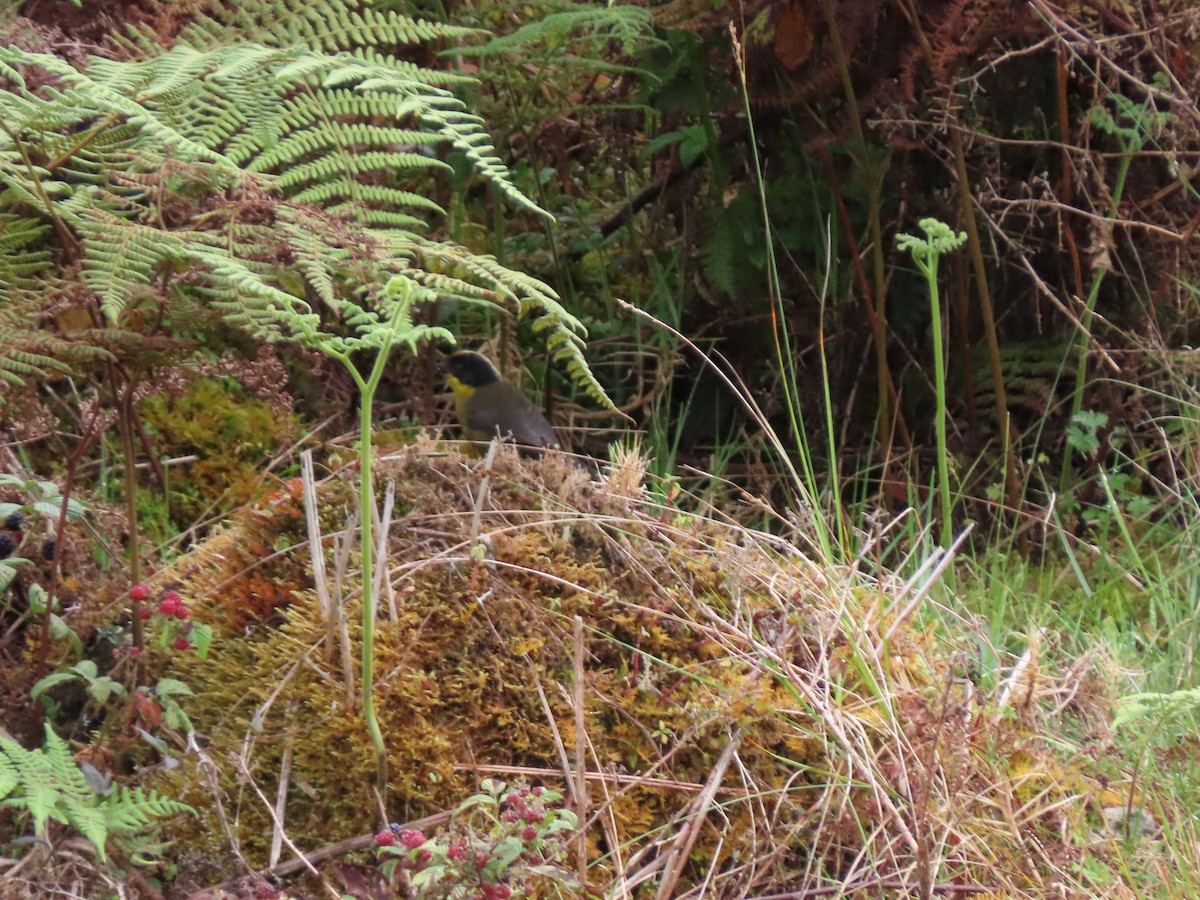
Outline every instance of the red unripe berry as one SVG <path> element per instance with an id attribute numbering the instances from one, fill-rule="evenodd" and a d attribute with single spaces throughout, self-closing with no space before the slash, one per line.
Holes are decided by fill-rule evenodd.
<path id="1" fill-rule="evenodd" d="M 191 645 L 188 639 L 181 636 L 180 637 L 176 637 L 172 643 L 172 648 L 178 651 L 185 651 L 189 649 Z"/>
<path id="2" fill-rule="evenodd" d="M 466 845 L 464 840 L 460 839 L 452 842 L 447 851 L 447 858 L 454 860 L 461 861 L 466 859 Z"/>
<path id="3" fill-rule="evenodd" d="M 402 845 L 409 849 L 416 849 L 425 843 L 427 839 L 425 835 L 420 830 L 414 829 L 405 829 L 400 832 L 398 837 Z"/>
<path id="4" fill-rule="evenodd" d="M 191 616 L 191 610 L 187 607 L 183 605 L 179 605 L 175 613 L 176 618 L 180 620 L 185 620 Z"/>
<path id="5" fill-rule="evenodd" d="M 174 616 L 178 609 L 178 602 L 168 599 L 164 599 L 157 605 L 160 612 L 167 616 Z"/>
<path id="6" fill-rule="evenodd" d="M 521 833 L 521 839 L 527 843 L 532 842 L 537 838 L 537 830 L 534 826 L 530 825 L 524 828 Z"/>
<path id="7" fill-rule="evenodd" d="M 146 620 L 152 617 L 154 613 L 153 607 L 147 606 L 139 606 L 137 610 L 137 614 L 140 619 Z"/>
<path id="8" fill-rule="evenodd" d="M 132 600 L 139 602 L 145 601 L 149 597 L 150 591 L 145 585 L 139 584 L 132 587 L 129 593 Z"/>
<path id="9" fill-rule="evenodd" d="M 394 844 L 395 840 L 395 836 L 390 829 L 383 829 L 374 836 L 374 843 L 379 846 L 390 846 Z"/>
<path id="10" fill-rule="evenodd" d="M 162 594 L 161 601 L 170 602 L 177 605 L 182 603 L 183 599 L 181 595 L 176 590 L 167 590 Z"/>

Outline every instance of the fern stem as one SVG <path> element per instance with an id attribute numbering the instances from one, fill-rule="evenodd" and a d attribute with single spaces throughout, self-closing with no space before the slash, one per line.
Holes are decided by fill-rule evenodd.
<path id="1" fill-rule="evenodd" d="M 338 357 L 350 372 L 360 392 L 360 436 L 359 451 L 360 535 L 362 626 L 361 673 L 362 711 L 376 756 L 377 784 L 381 797 L 386 790 L 388 775 L 386 747 L 376 713 L 373 690 L 375 623 L 374 586 L 375 570 L 373 525 L 374 521 L 373 452 L 372 432 L 373 420 L 373 398 L 386 367 L 393 341 L 393 332 L 389 330 L 387 338 L 378 353 L 370 376 L 365 382 L 347 354 Z"/>
<path id="2" fill-rule="evenodd" d="M 935 429 L 937 449 L 938 488 L 941 501 L 942 535 L 942 546 L 948 550 L 953 541 L 952 506 L 950 490 L 947 444 L 945 365 L 941 319 L 941 310 L 937 274 L 937 253 L 933 252 L 928 262 L 927 278 L 929 286 L 931 309 L 931 324 L 934 364 L 936 403 Z"/>
<path id="3" fill-rule="evenodd" d="M 370 376 L 364 380 L 348 352 L 340 352 L 328 347 L 324 348 L 327 355 L 341 363 L 354 381 L 360 396 L 359 421 L 360 431 L 358 461 L 359 470 L 360 542 L 362 624 L 361 643 L 361 675 L 360 679 L 362 712 L 376 757 L 377 787 L 382 797 L 386 789 L 388 773 L 386 747 L 376 713 L 373 692 L 375 624 L 374 594 L 373 590 L 375 569 L 373 524 L 374 496 L 373 473 L 373 397 L 386 365 L 392 343 L 391 334 L 379 351 Z"/>
<path id="4" fill-rule="evenodd" d="M 44 205 L 44 211 L 51 221 L 56 233 L 71 256 L 78 256 L 79 242 L 72 231 L 58 214 L 58 206 L 48 194 L 36 167 L 29 155 L 27 144 L 1 120 L 0 126 L 9 137 L 11 142 L 21 157 L 35 192 Z"/>
<path id="5" fill-rule="evenodd" d="M 1068 423 L 1073 423 L 1082 409 L 1085 394 L 1088 363 L 1088 346 L 1092 339 L 1091 331 L 1100 290 L 1109 268 L 1094 266 L 1094 275 L 1080 319 L 1080 330 L 1078 336 L 1079 357 L 1076 364 L 1075 381 L 1072 394 Z M 1135 154 L 1142 147 L 1143 141 L 1129 140 L 1123 142 L 1123 152 L 1111 196 L 1110 216 L 1115 219 L 1118 214 L 1127 176 Z M 1060 491 L 1066 492 L 1070 476 L 1073 448 L 1068 440 L 1064 448 L 1063 465 L 1060 477 Z"/>
<path id="6" fill-rule="evenodd" d="M 926 278 L 931 308 L 931 333 L 936 395 L 935 426 L 937 450 L 937 487 L 941 503 L 941 545 L 948 550 L 953 544 L 952 506 L 949 476 L 949 461 L 947 445 L 947 428 L 944 349 L 941 324 L 941 308 L 938 284 L 938 267 L 940 254 L 958 249 L 967 239 L 965 232 L 954 233 L 947 225 L 933 218 L 924 218 L 918 223 L 925 234 L 924 238 L 903 234 L 896 236 L 899 249 L 911 251 L 914 262 L 921 273 Z"/>

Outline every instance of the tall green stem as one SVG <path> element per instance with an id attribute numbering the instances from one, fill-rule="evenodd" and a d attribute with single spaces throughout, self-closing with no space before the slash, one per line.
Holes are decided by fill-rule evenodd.
<path id="1" fill-rule="evenodd" d="M 946 425 L 945 362 L 943 352 L 940 301 L 937 278 L 939 255 L 957 249 L 968 239 L 964 231 L 956 234 L 945 224 L 935 219 L 925 218 L 918 223 L 926 235 L 924 239 L 908 234 L 897 235 L 899 249 L 910 251 L 919 270 L 926 278 L 930 297 L 936 400 L 937 479 L 941 510 L 941 545 L 948 549 L 953 541 L 952 505 L 950 489 Z"/>
<path id="2" fill-rule="evenodd" d="M 386 748 L 375 710 L 373 691 L 375 616 L 373 588 L 375 577 L 373 522 L 374 503 L 372 426 L 373 422 L 373 398 L 386 366 L 392 345 L 390 335 L 378 353 L 369 379 L 364 381 L 348 356 L 339 357 L 350 373 L 360 392 L 360 408 L 359 475 L 362 581 L 361 587 L 362 609 L 361 685 L 363 714 L 376 756 L 377 783 L 381 796 L 386 789 L 388 774 Z"/>
<path id="3" fill-rule="evenodd" d="M 939 492 L 941 500 L 942 546 L 948 549 L 953 541 L 952 518 L 952 508 L 949 477 L 947 443 L 945 372 L 939 289 L 937 279 L 937 260 L 939 254 L 935 251 L 930 255 L 925 273 L 928 280 L 931 306 L 931 323 L 937 416 L 935 422 Z"/>
<path id="4" fill-rule="evenodd" d="M 1088 350 L 1099 292 L 1108 268 L 1096 268 L 1086 301 L 1080 317 L 1080 328 L 1078 336 L 1078 357 L 1068 422 L 1073 423 L 1082 409 L 1085 393 L 1088 363 Z M 1125 182 L 1133 158 L 1131 149 L 1120 161 L 1117 177 L 1114 184 L 1110 214 L 1115 217 L 1123 194 Z M 1060 479 L 1060 489 L 1065 492 L 1069 482 L 1073 449 L 1070 442 L 1066 442 Z"/>
<path id="5" fill-rule="evenodd" d="M 1112 190 L 1109 217 L 1116 220 L 1130 167 L 1135 157 L 1152 137 L 1153 132 L 1169 120 L 1171 114 L 1156 112 L 1150 95 L 1141 104 L 1121 94 L 1111 94 L 1109 98 L 1116 110 L 1115 115 L 1103 106 L 1096 106 L 1091 113 L 1091 122 L 1095 128 L 1114 137 L 1120 146 L 1122 153 Z M 1079 356 L 1076 367 L 1076 379 L 1071 400 L 1071 423 L 1081 411 L 1085 394 L 1088 358 L 1087 351 L 1099 293 L 1104 277 L 1111 266 L 1105 257 L 1093 265 L 1094 275 L 1080 319 L 1080 329 L 1078 337 Z M 1065 448 L 1059 488 L 1064 491 L 1069 484 L 1072 449 L 1069 441 Z"/>

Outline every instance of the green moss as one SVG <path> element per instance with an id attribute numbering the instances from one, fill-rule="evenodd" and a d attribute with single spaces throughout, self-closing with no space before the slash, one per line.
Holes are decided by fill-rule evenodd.
<path id="1" fill-rule="evenodd" d="M 193 463 L 165 467 L 171 522 L 178 528 L 186 528 L 199 518 L 225 512 L 262 495 L 264 462 L 286 441 L 290 424 L 278 418 L 266 402 L 250 396 L 234 381 L 202 378 L 192 383 L 182 395 L 172 398 L 156 394 L 139 404 L 139 413 L 161 458 L 198 457 Z"/>

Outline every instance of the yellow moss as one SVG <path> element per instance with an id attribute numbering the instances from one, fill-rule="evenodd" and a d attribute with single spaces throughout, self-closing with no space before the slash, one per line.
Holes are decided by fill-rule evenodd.
<path id="1" fill-rule="evenodd" d="M 702 830 L 681 884 L 694 884 L 712 864 L 762 853 L 763 810 L 794 844 L 770 862 L 781 878 L 810 864 L 836 873 L 840 858 L 853 859 L 872 823 L 891 821 L 805 696 L 821 696 L 827 676 L 839 680 L 848 698 L 836 714 L 857 748 L 878 756 L 879 779 L 908 788 L 922 770 L 895 762 L 897 720 L 919 759 L 938 759 L 935 781 L 987 793 L 1006 790 L 1003 778 L 979 764 L 993 735 L 984 721 L 945 713 L 945 682 L 935 666 L 905 666 L 906 688 L 888 715 L 866 690 L 858 700 L 850 637 L 835 631 L 846 615 L 805 563 L 727 538 L 720 525 L 693 518 L 679 531 L 640 511 L 637 493 L 584 479 L 554 455 L 532 463 L 502 452 L 488 473 L 456 456 L 423 454 L 418 446 L 380 464 L 380 482 L 395 480 L 398 512 L 387 543 L 394 598 L 379 598 L 375 699 L 390 761 L 388 816 L 400 821 L 452 808 L 476 789 L 479 778 L 507 767 L 534 767 L 561 788 L 562 755 L 575 756 L 575 617 L 582 619 L 585 730 L 589 771 L 608 780 L 589 789 L 593 804 L 606 802 L 605 821 L 626 854 L 676 827 L 736 734 L 742 743 L 715 796 L 722 809 Z M 226 818 L 252 863 L 262 863 L 272 827 L 262 802 L 245 791 L 239 760 L 272 800 L 286 747 L 292 756 L 286 832 L 306 849 L 377 828 L 373 759 L 356 698 L 347 699 L 338 647 L 326 653 L 296 485 L 284 485 L 162 576 L 180 580 L 199 617 L 219 631 L 211 660 L 191 662 L 180 675 L 199 695 L 187 708 L 219 766 Z M 220 834 L 223 826 L 199 771 L 185 774 L 204 834 Z M 752 639 L 808 677 L 803 660 L 815 660 L 810 695 L 772 673 Z M 347 487 L 330 481 L 321 490 L 324 529 L 340 530 L 349 506 Z M 818 835 L 807 827 L 812 797 L 833 783 L 842 808 Z M 359 617 L 351 557 L 346 608 L 357 691 Z M 879 619 L 860 618 L 855 625 L 878 642 Z M 594 834 L 589 835 L 600 871 L 607 867 Z M 979 804 L 978 816 L 995 818 L 996 805 Z M 486 479 L 488 496 L 476 521 L 475 508 Z M 963 841 L 962 867 L 979 842 Z M 481 537 L 484 557 L 471 551 Z"/>

